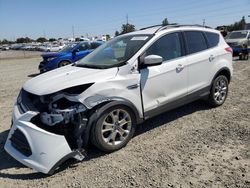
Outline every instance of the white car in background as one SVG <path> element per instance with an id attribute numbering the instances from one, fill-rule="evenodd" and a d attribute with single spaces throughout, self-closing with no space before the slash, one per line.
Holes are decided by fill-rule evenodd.
<path id="1" fill-rule="evenodd" d="M 197 26 L 168 25 L 170 26 L 158 26 L 147 28 L 119 36 L 102 45 L 84 58 L 75 63 L 40 75 L 26 82 L 23 87 L 14 106 L 12 119 L 13 123 L 5 145 L 5 150 L 18 161 L 40 172 L 51 174 L 64 161 L 69 158 L 81 160 L 85 157 L 85 149 L 89 141 L 102 151 L 113 152 L 125 146 L 133 136 L 136 124 L 169 110 L 201 98 L 207 100 L 209 104 L 215 107 L 222 105 L 226 100 L 228 92 L 228 86 L 233 72 L 232 63 L 232 50 L 227 44 L 218 30 Z"/>
<path id="2" fill-rule="evenodd" d="M 45 52 L 57 52 L 64 48 L 66 46 L 64 45 L 53 45 L 47 44 L 49 45 L 44 45 L 39 47 L 38 50 Z"/>

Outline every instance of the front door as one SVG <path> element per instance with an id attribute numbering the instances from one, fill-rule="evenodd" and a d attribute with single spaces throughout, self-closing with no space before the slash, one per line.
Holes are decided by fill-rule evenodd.
<path id="1" fill-rule="evenodd" d="M 187 76 L 188 72 L 186 66 L 187 63 L 184 54 L 181 39 L 181 34 L 177 32 L 168 34 L 160 38 L 149 47 L 146 51 L 144 56 L 153 55 L 158 55 L 163 58 L 163 62 L 161 65 L 149 67 L 141 69 L 141 83 L 142 97 L 145 115 L 146 119 L 147 118 L 162 112 L 167 105 L 184 97 L 187 95 Z"/>

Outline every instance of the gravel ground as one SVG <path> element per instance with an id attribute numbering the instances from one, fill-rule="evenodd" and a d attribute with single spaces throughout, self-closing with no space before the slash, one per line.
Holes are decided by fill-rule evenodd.
<path id="1" fill-rule="evenodd" d="M 53 176 L 47 176 L 33 171 L 17 162 L 5 153 L 3 147 L 10 125 L 11 113 L 11 109 L 15 99 L 23 83 L 28 79 L 38 73 L 37 67 L 41 57 L 21 59 L 0 59 L 0 176 L 0 187 L 184 187 L 229 187 L 233 188 L 238 187 L 250 188 L 250 97 L 250 61 L 234 61 L 234 76 L 230 86 L 230 92 L 227 100 L 223 106 L 211 109 L 203 101 L 198 101 L 154 118 L 138 126 L 136 135 L 125 148 L 110 154 L 104 154 L 91 147 L 88 152 L 88 158 L 81 163 L 77 163 L 73 160 L 66 162 Z"/>
<path id="2" fill-rule="evenodd" d="M 0 60 L 13 59 L 22 59 L 31 58 L 38 57 L 41 53 L 42 55 L 42 52 L 36 51 L 21 51 L 23 50 L 15 51 L 16 50 L 2 51 L 0 49 Z"/>

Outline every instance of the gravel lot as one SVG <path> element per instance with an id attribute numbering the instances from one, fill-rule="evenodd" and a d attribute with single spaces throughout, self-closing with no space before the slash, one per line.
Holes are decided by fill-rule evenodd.
<path id="1" fill-rule="evenodd" d="M 17 162 L 5 153 L 3 146 L 10 126 L 11 110 L 15 99 L 23 83 L 38 73 L 37 67 L 41 58 L 31 53 L 24 59 L 21 55 L 16 58 L 12 55 L 8 58 L 1 56 L 0 61 L 0 179 L 0 187 L 184 187 L 229 187 L 233 188 L 238 187 L 250 188 L 250 61 L 234 61 L 234 76 L 230 86 L 230 92 L 227 100 L 222 107 L 210 109 L 203 101 L 198 101 L 159 116 L 144 123 L 137 128 L 136 136 L 132 139 L 126 147 L 116 152 L 109 154 L 102 153 L 93 148 L 89 149 L 88 159 L 78 164 L 72 160 L 63 165 L 55 175 L 47 176 L 35 172 Z"/>

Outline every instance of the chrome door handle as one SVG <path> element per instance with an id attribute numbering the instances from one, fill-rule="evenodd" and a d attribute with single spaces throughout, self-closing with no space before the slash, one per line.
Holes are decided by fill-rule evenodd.
<path id="1" fill-rule="evenodd" d="M 179 72 L 183 70 L 185 66 L 181 64 L 178 64 L 177 68 L 176 66 L 176 71 Z"/>
<path id="2" fill-rule="evenodd" d="M 216 58 L 212 55 L 210 55 L 209 60 L 211 62 Z"/>

